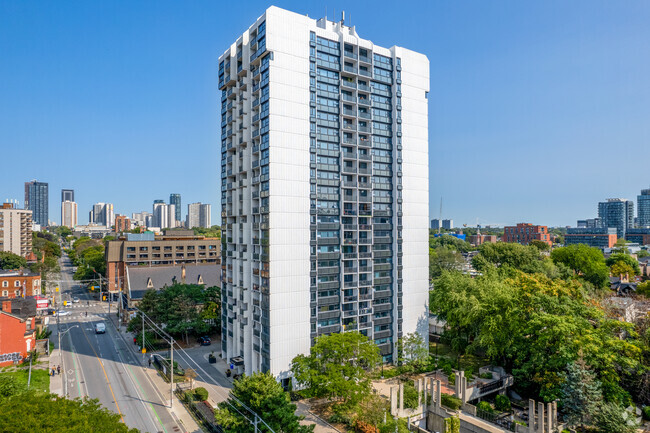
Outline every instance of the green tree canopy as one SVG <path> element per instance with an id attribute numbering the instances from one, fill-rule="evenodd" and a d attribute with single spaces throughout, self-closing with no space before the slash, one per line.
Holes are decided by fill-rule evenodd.
<path id="1" fill-rule="evenodd" d="M 137 429 L 129 428 L 121 422 L 121 416 L 110 411 L 100 406 L 97 400 L 84 400 L 76 399 L 72 400 L 50 394 L 23 393 L 14 395 L 3 400 L 2 405 L 2 416 L 0 416 L 0 432 L 37 432 L 78 433 L 92 432 L 97 433 L 139 433 Z"/>
<path id="2" fill-rule="evenodd" d="M 164 324 L 166 331 L 175 336 L 202 335 L 213 332 L 219 329 L 219 322 L 221 311 L 220 288 L 216 287 L 205 288 L 201 285 L 185 284 L 175 284 L 160 290 L 148 290 L 144 295 L 139 307 L 150 319 L 159 324 Z M 133 319 L 129 325 L 130 330 L 139 332 L 141 327 L 141 319 L 139 315 Z M 207 322 L 210 318 L 214 320 L 212 325 Z"/>
<path id="3" fill-rule="evenodd" d="M 24 268 L 27 264 L 26 259 L 20 256 L 10 252 L 6 251 L 2 251 L 0 254 L 0 269 L 11 270 Z"/>
<path id="4" fill-rule="evenodd" d="M 633 325 L 606 318 L 603 312 L 587 299 L 578 281 L 552 280 L 540 274 L 531 275 L 519 272 L 512 278 L 504 279 L 495 273 L 474 278 L 458 273 L 445 272 L 437 281 L 431 295 L 431 311 L 447 322 L 448 328 L 444 335 L 457 349 L 472 353 L 484 353 L 494 362 L 502 365 L 512 372 L 519 387 L 548 401 L 559 398 L 566 366 L 577 359 L 580 352 L 596 373 L 603 386 L 605 399 L 612 401 L 626 401 L 630 395 L 619 386 L 623 372 L 638 372 L 642 370 L 642 351 L 637 340 Z"/>
<path id="5" fill-rule="evenodd" d="M 625 272 L 620 272 L 621 269 L 627 269 L 624 267 L 620 264 L 624 264 L 631 268 L 633 273 L 629 273 L 631 278 L 633 275 L 637 275 L 641 274 L 639 265 L 638 260 L 627 254 L 623 253 L 614 253 L 607 258 L 605 262 L 608 267 L 612 270 L 612 273 L 615 277 L 621 273 L 625 274 Z M 618 265 L 617 273 L 613 271 L 615 271 L 614 266 Z"/>
<path id="6" fill-rule="evenodd" d="M 570 426 L 580 426 L 589 425 L 597 411 L 603 400 L 600 382 L 597 380 L 596 376 L 588 367 L 582 358 L 579 359 L 569 364 L 563 376 L 562 395 L 561 400 L 563 412 L 566 420 Z"/>
<path id="7" fill-rule="evenodd" d="M 439 246 L 429 249 L 430 259 L 430 264 L 429 268 L 430 272 L 430 278 L 436 278 L 441 275 L 443 270 L 458 270 L 463 265 L 464 260 L 461 254 L 451 246 L 445 245 L 447 246 Z"/>
<path id="8" fill-rule="evenodd" d="M 227 402 L 219 403 L 215 413 L 216 420 L 222 427 L 225 433 L 255 433 L 255 428 L 243 415 L 253 420 L 253 416 L 240 402 L 257 414 L 276 432 L 291 433 L 311 433 L 315 427 L 300 425 L 301 417 L 295 415 L 296 405 L 291 403 L 288 395 L 271 374 L 258 372 L 250 376 L 245 376 L 234 382 L 230 397 Z M 260 432 L 268 430 L 259 423 Z"/>
<path id="9" fill-rule="evenodd" d="M 574 271 L 574 273 L 590 283 L 597 288 L 605 288 L 608 284 L 609 272 L 604 259 L 602 252 L 597 248 L 590 247 L 584 244 L 573 244 L 568 246 L 554 249 L 551 253 L 551 258 L 556 264 L 561 263 Z"/>
<path id="10" fill-rule="evenodd" d="M 293 359 L 291 369 L 297 382 L 306 387 L 314 396 L 335 399 L 341 399 L 346 404 L 352 405 L 357 403 L 370 393 L 371 383 L 367 371 L 380 363 L 379 348 L 365 336 L 357 332 L 344 332 L 318 337 L 315 343 L 311 348 L 310 355 L 299 355 Z"/>
<path id="11" fill-rule="evenodd" d="M 430 236 L 429 240 L 429 244 L 430 248 L 443 247 L 449 247 L 450 250 L 455 251 L 462 253 L 472 251 L 474 248 L 467 242 L 454 236 L 448 235 L 443 235 L 441 236 Z"/>
<path id="12" fill-rule="evenodd" d="M 526 246 L 516 243 L 498 242 L 500 243 L 486 243 L 481 245 L 479 249 L 479 254 L 472 259 L 472 264 L 475 269 L 481 272 L 488 272 L 493 269 L 499 269 L 501 273 L 507 274 L 514 270 L 519 270 L 528 273 L 538 273 L 556 272 L 548 268 L 548 263 L 545 264 L 546 258 L 540 254 L 540 250 L 533 246 Z"/>

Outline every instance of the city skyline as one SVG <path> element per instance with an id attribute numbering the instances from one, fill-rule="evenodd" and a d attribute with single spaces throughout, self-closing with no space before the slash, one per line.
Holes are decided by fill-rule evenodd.
<path id="1" fill-rule="evenodd" d="M 409 2 L 402 9 L 380 2 L 375 8 L 335 1 L 327 5 L 328 16 L 338 19 L 343 8 L 364 37 L 374 36 L 379 45 L 397 44 L 426 54 L 431 59 L 430 138 L 430 219 L 439 217 L 438 203 L 443 196 L 443 219 L 453 218 L 457 225 L 503 225 L 526 221 L 553 226 L 574 225 L 576 219 L 597 216 L 592 205 L 605 197 L 635 197 L 649 182 L 639 164 L 601 176 L 610 163 L 613 144 L 634 149 L 636 162 L 650 155 L 644 144 L 650 137 L 644 121 L 650 114 L 647 78 L 650 74 L 648 50 L 650 4 L 634 1 L 620 9 L 607 2 L 486 3 L 469 1 L 451 3 Z M 6 158 L 18 160 L 28 147 L 40 156 L 27 166 L 9 165 L 0 175 L 6 198 L 22 199 L 21 182 L 35 178 L 49 183 L 52 191 L 74 187 L 80 210 L 86 211 L 97 200 L 115 203 L 117 213 L 128 214 L 148 209 L 147 203 L 156 197 L 167 197 L 171 191 L 181 191 L 184 202 L 218 202 L 219 135 L 216 58 L 231 36 L 257 18 L 269 4 L 256 1 L 235 17 L 224 14 L 219 4 L 178 5 L 171 2 L 157 2 L 156 8 L 122 3 L 52 5 L 36 3 L 3 3 L 0 7 L 0 46 L 5 54 L 0 70 L 4 102 L 0 108 L 0 140 L 7 145 Z M 90 160 L 106 166 L 119 165 L 133 176 L 108 182 L 100 175 L 85 175 L 65 167 L 83 167 Z M 325 15 L 325 6 L 282 0 L 277 5 L 317 19 Z M 171 171 L 195 173 L 186 179 L 163 175 L 153 185 L 142 162 Z M 146 194 L 133 194 L 132 181 L 149 185 Z M 49 214 L 59 214 L 58 200 L 51 199 Z M 553 195 L 554 207 L 539 198 L 541 193 Z M 214 206 L 212 222 L 220 224 L 220 215 Z M 533 170 L 527 161 L 544 160 Z M 391 6 L 390 19 L 384 11 Z"/>

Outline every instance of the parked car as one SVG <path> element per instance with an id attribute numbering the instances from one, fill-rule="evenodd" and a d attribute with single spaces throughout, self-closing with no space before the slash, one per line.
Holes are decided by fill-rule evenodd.
<path id="1" fill-rule="evenodd" d="M 202 346 L 206 346 L 211 345 L 211 339 L 207 336 L 203 336 L 198 339 L 198 343 Z"/>
<path id="2" fill-rule="evenodd" d="M 72 300 L 73 303 L 77 303 L 81 301 L 80 300 L 78 297 L 74 297 Z"/>

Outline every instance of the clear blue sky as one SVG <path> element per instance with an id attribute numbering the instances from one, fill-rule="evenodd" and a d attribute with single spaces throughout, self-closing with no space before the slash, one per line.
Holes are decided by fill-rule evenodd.
<path id="1" fill-rule="evenodd" d="M 327 2 L 277 1 L 275 5 L 317 18 L 344 9 L 361 36 L 383 46 L 400 45 L 427 54 L 431 64 L 430 121 L 430 189 L 431 217 L 438 217 L 440 197 L 444 197 L 443 216 L 458 223 L 507 224 L 524 221 L 552 225 L 574 225 L 576 219 L 596 216 L 596 202 L 608 197 L 635 198 L 640 189 L 650 185 L 647 164 L 650 152 L 650 3 L 643 1 L 474 1 L 335 1 Z M 184 205 L 197 200 L 213 204 L 213 222 L 219 222 L 220 123 L 217 58 L 271 3 L 204 1 L 100 1 L 32 2 L 0 1 L 0 198 L 23 198 L 23 182 L 34 178 L 50 183 L 50 219 L 60 220 L 60 188 L 74 188 L 83 224 L 94 201 L 114 202 L 116 213 L 150 210 L 154 198 L 168 199 L 171 192 L 181 192 Z"/>

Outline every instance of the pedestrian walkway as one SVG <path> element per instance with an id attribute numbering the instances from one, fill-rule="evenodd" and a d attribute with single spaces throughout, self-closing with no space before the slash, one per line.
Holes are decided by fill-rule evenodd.
<path id="1" fill-rule="evenodd" d="M 57 374 L 50 377 L 50 393 L 56 394 L 60 396 L 64 396 L 63 381 L 63 374 Z M 48 372 L 52 372 L 53 367 L 55 370 L 61 362 L 60 352 L 58 348 L 55 348 L 51 353 L 49 357 L 48 364 Z"/>

